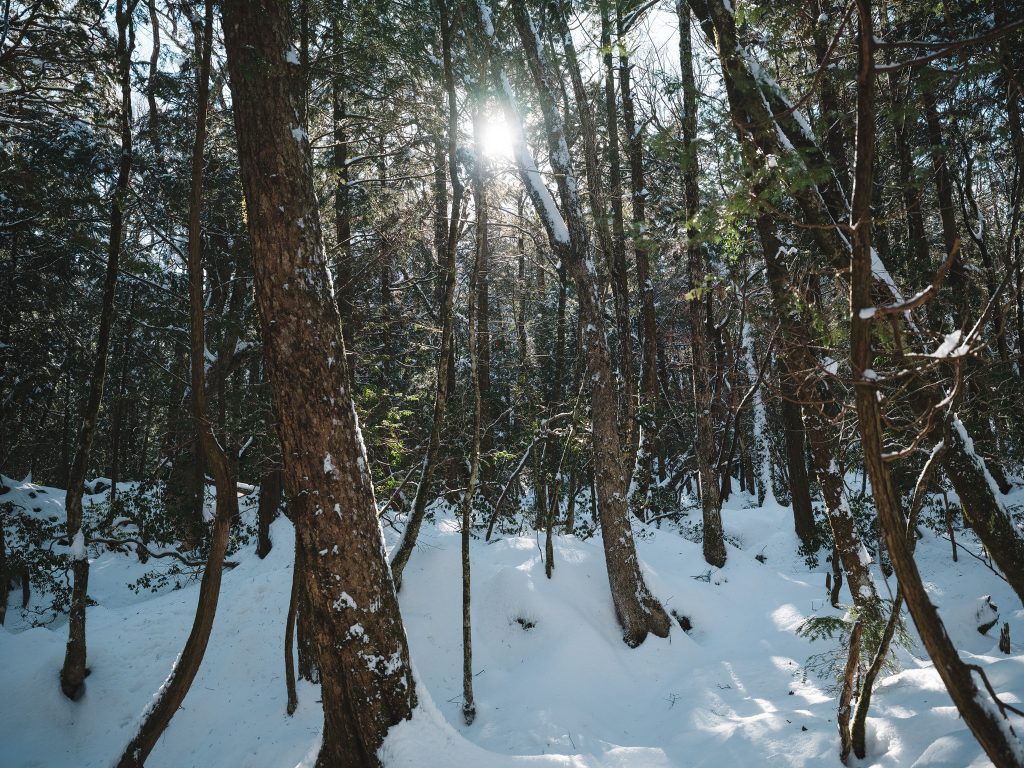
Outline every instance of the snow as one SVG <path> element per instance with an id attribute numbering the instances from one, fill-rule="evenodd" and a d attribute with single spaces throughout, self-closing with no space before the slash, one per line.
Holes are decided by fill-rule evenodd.
<path id="1" fill-rule="evenodd" d="M 70 549 L 70 555 L 73 560 L 81 561 L 87 559 L 87 551 L 83 532 L 80 527 L 75 534 Z"/>
<path id="2" fill-rule="evenodd" d="M 938 358 L 962 357 L 970 352 L 969 344 L 961 342 L 962 335 L 960 330 L 956 330 L 952 332 L 944 335 L 944 340 L 934 352 L 928 356 Z"/>
<path id="3" fill-rule="evenodd" d="M 902 294 L 876 250 L 872 246 L 871 250 L 872 268 L 872 275 L 886 285 L 896 304 L 901 304 L 905 301 Z"/>
<path id="4" fill-rule="evenodd" d="M 494 38 L 494 30 L 491 10 L 488 4 L 485 0 L 477 0 L 477 4 L 484 28 L 485 33 L 488 38 Z"/>
<path id="5" fill-rule="evenodd" d="M 689 634 L 674 625 L 670 639 L 650 638 L 635 650 L 623 644 L 610 601 L 601 538 L 555 537 L 555 576 L 548 581 L 534 535 L 472 541 L 474 662 L 477 721 L 467 728 L 461 720 L 460 526 L 442 504 L 435 505 L 437 522 L 425 524 L 405 575 L 400 597 L 420 703 L 413 718 L 394 727 L 379 754 L 387 768 L 717 768 L 721 766 L 837 766 L 835 703 L 824 682 L 802 668 L 809 657 L 832 646 L 798 637 L 795 629 L 809 616 L 841 616 L 827 603 L 825 558 L 811 571 L 798 553 L 790 509 L 771 504 L 755 509 L 751 497 L 735 493 L 722 513 L 729 544 L 729 563 L 706 582 L 700 546 L 671 529 L 635 524 L 642 571 L 654 596 L 694 624 Z M 194 614 L 197 586 L 136 596 L 124 586 L 147 570 L 134 557 L 98 549 L 90 572 L 89 675 L 85 697 L 75 704 L 63 698 L 56 681 L 66 642 L 66 623 L 28 629 L 14 600 L 0 634 L 0 740 L 5 768 L 109 766 L 131 735 L 182 648 Z M 297 713 L 286 717 L 282 646 L 294 547 L 291 524 L 281 516 L 272 526 L 273 549 L 263 561 L 254 556 L 255 541 L 231 556 L 240 565 L 224 574 L 222 595 L 207 654 L 191 692 L 146 764 L 152 768 L 191 766 L 314 766 L 323 722 L 318 686 L 299 680 Z M 885 768 L 988 765 L 983 754 L 956 713 L 931 662 L 900 650 L 901 672 L 880 679 L 868 723 L 869 765 Z M 965 660 L 980 665 L 1007 702 L 1019 702 L 1024 686 L 1024 657 L 1018 643 L 1009 657 L 996 651 L 996 632 L 981 636 L 973 625 L 979 596 L 991 595 L 1017 643 L 1024 634 L 1024 613 L 1008 588 L 972 557 L 951 563 L 948 543 L 926 529 L 917 551 L 927 586 Z M 1 500 L 40 506 L 45 516 L 63 508 L 63 492 L 55 488 L 29 499 L 41 486 L 4 480 L 11 489 Z M 255 495 L 243 498 L 242 521 L 255 519 Z M 106 492 L 85 498 L 88 526 L 90 501 L 102 507 Z M 957 541 L 978 551 L 977 541 L 965 530 Z M 387 652 L 373 662 L 391 666 L 396 660 Z M 355 602 L 344 592 L 338 602 L 351 609 Z M 389 547 L 397 535 L 387 527 Z M 534 623 L 528 631 L 516 619 Z"/>
<path id="6" fill-rule="evenodd" d="M 967 453 L 982 471 L 991 494 L 1002 513 L 1006 513 L 1005 506 L 1002 501 L 1003 497 L 983 458 L 976 452 L 974 442 L 958 414 L 954 414 L 952 424 L 958 433 Z"/>
<path id="7" fill-rule="evenodd" d="M 869 307 L 867 308 L 861 308 L 858 313 L 859 318 L 863 320 L 867 320 L 873 318 L 877 311 L 877 307 Z"/>

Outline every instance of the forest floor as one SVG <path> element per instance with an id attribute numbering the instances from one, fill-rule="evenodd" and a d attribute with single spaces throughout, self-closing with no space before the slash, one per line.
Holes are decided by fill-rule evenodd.
<path id="1" fill-rule="evenodd" d="M 545 579 L 539 539 L 532 535 L 473 542 L 473 632 L 477 721 L 467 728 L 461 721 L 461 599 L 458 525 L 444 514 L 424 529 L 404 579 L 401 606 L 418 681 L 419 708 L 414 719 L 393 729 L 381 753 L 388 768 L 502 768 L 508 767 L 630 768 L 839 765 L 834 694 L 806 663 L 814 655 L 839 650 L 837 641 L 804 639 L 796 630 L 807 617 L 841 615 L 827 603 L 824 558 L 812 569 L 798 553 L 788 508 L 752 508 L 749 497 L 734 496 L 723 513 L 730 544 L 725 568 L 708 570 L 699 547 L 671 527 L 635 526 L 645 576 L 655 596 L 693 626 L 687 633 L 676 624 L 669 639 L 651 638 L 632 651 L 621 642 L 610 599 L 600 538 L 556 537 L 554 578 Z M 67 632 L 61 623 L 29 629 L 13 594 L 6 628 L 0 629 L 0 760 L 8 768 L 110 765 L 133 733 L 146 706 L 165 678 L 191 627 L 198 586 L 135 593 L 126 585 L 163 563 L 107 552 L 92 561 L 88 631 L 90 674 L 84 699 L 74 704 L 61 695 L 57 681 Z M 293 556 L 292 526 L 282 517 L 271 528 L 275 547 L 264 561 L 254 556 L 255 541 L 230 557 L 239 565 L 226 574 L 210 646 L 193 688 L 148 762 L 152 768 L 194 766 L 265 767 L 313 765 L 322 719 L 318 687 L 300 681 L 298 712 L 286 717 L 282 646 Z M 948 543 L 926 528 L 917 556 L 928 587 L 964 657 L 982 666 L 1007 702 L 1020 702 L 1024 692 L 1024 614 L 1007 585 L 966 552 L 953 564 Z M 879 681 L 869 724 L 868 758 L 853 765 L 962 768 L 989 764 L 961 720 L 920 646 L 897 653 L 902 670 Z M 39 507 L 41 514 L 63 513 L 63 491 L 18 483 L 2 500 Z M 978 634 L 976 614 L 985 594 L 1000 608 L 1000 623 L 986 635 Z M 995 647 L 999 625 L 1009 622 L 1014 651 L 1008 657 Z M 960 535 L 967 548 L 981 551 L 969 533 Z M 255 514 L 249 498 L 242 514 Z"/>

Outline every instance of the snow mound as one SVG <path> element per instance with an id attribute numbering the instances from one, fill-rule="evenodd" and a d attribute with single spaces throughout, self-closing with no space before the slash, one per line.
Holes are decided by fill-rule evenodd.
<path id="1" fill-rule="evenodd" d="M 643 572 L 652 591 L 689 631 L 675 625 L 669 639 L 648 638 L 637 650 L 626 648 L 614 619 L 600 538 L 558 537 L 553 579 L 545 578 L 539 538 L 522 536 L 472 542 L 476 722 L 467 728 L 461 718 L 461 579 L 458 526 L 450 519 L 426 526 L 405 575 L 401 600 L 421 701 L 412 719 L 393 728 L 380 754 L 388 768 L 640 768 L 835 765 L 838 752 L 834 696 L 803 664 L 828 646 L 798 637 L 795 630 L 807 616 L 836 615 L 823 588 L 827 563 L 810 573 L 798 551 L 788 508 L 749 508 L 751 499 L 737 495 L 723 514 L 726 532 L 741 548 L 730 545 L 724 569 L 709 569 L 698 545 L 667 529 L 636 526 Z M 88 635 L 91 673 L 84 698 L 75 704 L 62 697 L 57 683 L 67 627 L 57 624 L 28 630 L 10 619 L 0 633 L 0 762 L 11 768 L 109 765 L 136 729 L 142 711 L 165 678 L 190 629 L 197 587 L 137 597 L 124 586 L 147 568 L 127 555 L 90 549 L 92 572 Z M 233 556 L 240 565 L 226 574 L 210 647 L 192 690 L 147 764 L 151 766 L 313 766 L 323 724 L 317 686 L 299 682 L 299 711 L 286 717 L 282 648 L 294 542 L 290 524 L 281 518 L 271 528 L 275 547 L 263 561 L 249 548 Z M 920 566 L 964 656 L 983 668 L 1010 703 L 1024 690 L 1024 616 L 1008 588 L 972 557 L 950 562 L 948 544 L 928 533 L 919 545 Z M 931 663 L 902 652 L 903 671 L 880 680 L 869 725 L 869 762 L 872 766 L 981 766 L 989 763 L 958 717 Z M 991 595 L 1014 639 L 1014 656 L 1003 655 L 995 648 L 995 632 L 980 636 L 975 622 L 980 595 Z M 63 501 L 63 491 L 30 487 L 50 512 Z M 28 485 L 10 484 L 0 502 L 27 497 Z"/>

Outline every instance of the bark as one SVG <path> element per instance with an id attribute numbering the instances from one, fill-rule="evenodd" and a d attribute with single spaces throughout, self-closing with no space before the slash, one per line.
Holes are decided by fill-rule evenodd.
<path id="1" fill-rule="evenodd" d="M 814 515 L 810 495 L 810 479 L 807 472 L 806 449 L 806 439 L 799 405 L 791 374 L 785 364 L 781 362 L 780 381 L 782 388 L 782 415 L 791 500 L 794 516 L 794 527 L 797 534 L 804 544 L 810 546 L 814 545 L 815 533 Z"/>
<path id="2" fill-rule="evenodd" d="M 725 566 L 726 554 L 721 517 L 721 496 L 714 464 L 714 426 L 712 418 L 712 364 L 706 331 L 708 319 L 705 309 L 704 287 L 707 265 L 703 250 L 693 223 L 699 211 L 699 199 L 697 153 L 697 91 L 693 71 L 693 58 L 688 7 L 682 2 L 677 4 L 680 40 L 680 64 L 684 98 L 683 140 L 686 163 L 682 171 L 686 205 L 686 255 L 689 290 L 687 301 L 691 339 L 693 397 L 696 434 L 693 448 L 697 461 L 704 530 L 703 552 L 706 562 L 717 567 Z"/>
<path id="3" fill-rule="evenodd" d="M 280 467 L 273 467 L 265 472 L 261 481 L 258 508 L 258 540 L 256 552 L 258 557 L 265 558 L 271 550 L 273 545 L 270 535 L 270 526 L 276 516 L 282 500 L 283 492 L 283 474 Z"/>
<path id="4" fill-rule="evenodd" d="M 516 134 L 515 153 L 518 172 L 548 236 L 550 245 L 575 282 L 591 389 L 593 453 L 597 508 L 613 602 L 626 644 L 636 647 L 651 633 L 664 638 L 670 631 L 670 620 L 658 601 L 649 593 L 641 574 L 630 524 L 626 495 L 627 479 L 622 464 L 623 449 L 620 439 L 615 393 L 605 323 L 597 292 L 596 272 L 583 215 L 576 178 L 565 141 L 564 125 L 554 97 L 555 89 L 533 23 L 522 0 L 515 0 L 511 6 L 519 38 L 538 92 L 548 139 L 548 149 L 564 214 L 560 213 L 542 180 L 522 135 L 522 121 L 494 46 L 491 16 L 484 0 L 477 2 L 480 37 L 485 45 L 492 83 L 499 93 L 508 120 Z"/>
<path id="5" fill-rule="evenodd" d="M 116 49 L 117 71 L 121 89 L 120 122 L 121 151 L 119 156 L 117 177 L 111 201 L 109 241 L 101 312 L 88 398 L 83 414 L 77 450 L 69 472 L 65 502 L 68 540 L 80 545 L 72 563 L 73 584 L 69 615 L 69 637 L 60 677 L 62 691 L 69 699 L 78 700 L 84 693 L 84 680 L 87 675 L 86 614 L 89 568 L 83 519 L 82 499 L 104 386 L 111 330 L 114 318 L 117 279 L 124 234 L 124 206 L 128 192 L 133 158 L 131 84 L 130 78 L 131 54 L 134 47 L 134 30 L 132 15 L 138 0 L 118 0 L 116 11 L 117 38 Z"/>
<path id="6" fill-rule="evenodd" d="M 4 524 L 3 515 L 0 515 L 0 627 L 4 624 L 8 601 L 11 575 L 8 571 L 7 561 L 6 544 L 4 532 Z"/>
<path id="7" fill-rule="evenodd" d="M 403 573 L 410 558 L 425 516 L 437 463 L 448 398 L 454 383 L 454 300 L 456 276 L 456 253 L 464 186 L 458 174 L 457 156 L 459 123 L 451 45 L 455 29 L 448 19 L 447 0 L 442 0 L 438 5 L 441 17 L 441 40 L 447 110 L 447 159 L 452 188 L 450 213 L 442 206 L 447 194 L 443 173 L 439 176 L 435 174 L 435 183 L 441 183 L 435 190 L 436 215 L 443 215 L 448 228 L 441 230 L 435 229 L 435 243 L 444 247 L 437 257 L 444 260 L 444 294 L 441 306 L 442 334 L 430 434 L 411 513 L 391 561 L 391 571 L 397 589 L 401 588 Z"/>
<path id="8" fill-rule="evenodd" d="M 298 704 L 296 685 L 294 645 L 298 596 L 301 585 L 300 571 L 297 566 L 299 562 L 299 540 L 296 534 L 290 594 L 286 620 L 284 647 L 285 675 L 286 679 L 286 713 L 290 715 L 294 714 Z"/>
<path id="9" fill-rule="evenodd" d="M 297 584 L 296 607 L 296 623 L 298 670 L 298 677 L 316 684 L 321 680 L 316 647 L 317 639 L 315 629 L 315 613 L 307 583 L 307 569 L 305 550 L 298 548 L 293 565 L 293 582 Z M 294 518 L 301 513 L 301 504 L 294 504 Z"/>
<path id="10" fill-rule="evenodd" d="M 604 85 L 607 144 L 606 150 L 609 169 L 609 195 L 611 211 L 611 250 L 607 255 L 615 316 L 615 328 L 618 339 L 618 373 L 621 380 L 620 412 L 622 429 L 625 436 L 622 463 L 627 469 L 631 469 L 635 460 L 636 430 L 635 407 L 636 387 L 634 373 L 626 251 L 621 162 L 617 119 L 618 113 L 615 85 L 609 0 L 600 0 L 602 58 L 604 69 Z"/>
<path id="11" fill-rule="evenodd" d="M 461 519 L 462 619 L 463 661 L 463 718 L 466 725 L 471 725 L 476 717 L 473 687 L 471 604 L 471 572 L 470 549 L 473 504 L 480 469 L 483 385 L 481 375 L 480 337 L 476 324 L 482 272 L 486 267 L 486 257 L 488 246 L 488 229 L 485 169 L 485 157 L 481 147 L 483 124 L 483 114 L 479 107 L 474 114 L 475 170 L 473 178 L 473 193 L 477 217 L 476 228 L 476 259 L 470 282 L 468 329 L 469 336 L 468 343 L 474 406 L 469 480 L 462 500 Z"/>
<path id="12" fill-rule="evenodd" d="M 962 662 L 921 580 L 905 530 L 900 501 L 888 466 L 883 458 L 881 407 L 877 395 L 877 380 L 863 375 L 872 365 L 872 318 L 861 317 L 861 309 L 873 306 L 871 236 L 872 218 L 870 208 L 875 138 L 875 105 L 874 32 L 870 0 L 857 0 L 859 24 L 858 45 L 858 87 L 854 182 L 850 221 L 853 232 L 850 299 L 851 319 L 851 368 L 855 383 L 855 397 L 864 458 L 886 544 L 897 579 L 920 637 L 962 718 L 997 768 L 1023 766 L 1024 752 L 998 702 L 989 700 L 975 683 L 971 667 Z"/>
<path id="13" fill-rule="evenodd" d="M 921 81 L 926 126 L 929 143 L 929 151 L 935 182 L 944 248 L 943 259 L 956 249 L 959 238 L 956 221 L 956 215 L 953 199 L 952 181 L 947 158 L 948 148 L 943 144 L 944 138 L 934 88 L 926 75 Z M 954 289 L 963 285 L 965 276 L 959 255 L 950 273 L 950 284 Z"/>
<path id="14" fill-rule="evenodd" d="M 644 133 L 636 123 L 636 113 L 632 92 L 631 65 L 623 47 L 620 51 L 619 66 L 619 78 L 623 118 L 630 169 L 630 185 L 632 208 L 633 241 L 640 309 L 641 351 L 641 373 L 639 387 L 639 399 L 643 436 L 638 464 L 637 497 L 645 503 L 653 472 L 653 458 L 657 448 L 654 439 L 658 401 L 657 355 L 658 345 L 654 290 L 651 274 L 651 258 L 655 255 L 654 246 L 647 233 L 646 199 L 647 195 L 644 153 Z M 617 18 L 617 35 L 622 46 L 625 31 L 620 13 Z"/>
<path id="15" fill-rule="evenodd" d="M 1001 501 L 993 480 L 984 461 L 974 450 L 973 442 L 957 416 L 945 436 L 946 449 L 943 467 L 959 496 L 964 517 L 980 540 L 1019 598 L 1024 604 L 1024 542 L 1007 510 Z"/>
<path id="16" fill-rule="evenodd" d="M 838 703 L 837 722 L 841 739 L 840 760 L 845 765 L 848 759 L 852 744 L 850 734 L 849 724 L 851 715 L 851 703 L 855 687 L 855 677 L 859 666 L 860 652 L 861 622 L 859 621 L 854 624 L 851 634 L 847 660 L 843 677 L 843 683 Z"/>
<path id="17" fill-rule="evenodd" d="M 338 253 L 334 274 L 335 289 L 348 361 L 349 377 L 354 377 L 353 343 L 355 319 L 354 303 L 355 289 L 351 242 L 351 218 L 350 214 L 347 128 L 345 43 L 341 16 L 345 11 L 344 2 L 339 2 L 332 23 L 332 35 L 336 61 L 331 81 L 333 108 L 333 163 L 336 176 L 334 203 L 335 222 Z"/>
<path id="18" fill-rule="evenodd" d="M 298 78 L 285 57 L 291 48 L 289 4 L 283 2 L 228 0 L 223 3 L 223 24 L 249 230 L 254 255 L 257 301 L 289 496 L 303 498 L 296 506 L 297 536 L 307 564 L 306 585 L 312 610 L 325 722 L 318 766 L 378 766 L 377 752 L 391 726 L 410 717 L 417 700 L 396 594 L 386 560 L 373 490 L 348 381 L 338 308 L 331 294 L 315 195 L 308 137 L 295 122 Z"/>

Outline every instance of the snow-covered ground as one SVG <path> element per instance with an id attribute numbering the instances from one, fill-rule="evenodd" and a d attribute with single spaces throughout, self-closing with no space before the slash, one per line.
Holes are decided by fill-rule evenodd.
<path id="1" fill-rule="evenodd" d="M 730 546 L 726 568 L 709 571 L 698 546 L 672 531 L 637 527 L 638 547 L 648 584 L 668 608 L 693 621 L 689 634 L 674 626 L 670 639 L 651 638 L 632 651 L 622 643 L 614 618 L 599 538 L 557 537 L 554 578 L 544 578 L 540 541 L 529 535 L 473 544 L 474 682 L 478 716 L 473 726 L 462 725 L 459 535 L 457 525 L 447 518 L 425 528 L 405 576 L 401 605 L 419 685 L 420 706 L 414 719 L 393 729 L 381 753 L 388 768 L 538 767 L 619 768 L 839 765 L 834 696 L 804 664 L 811 655 L 828 650 L 828 641 L 809 642 L 794 631 L 806 616 L 833 615 L 824 586 L 826 563 L 811 573 L 798 553 L 788 508 L 745 508 L 750 500 L 736 496 L 724 512 L 727 532 L 741 547 Z M 0 764 L 11 767 L 108 766 L 133 733 L 143 708 L 166 676 L 190 629 L 197 587 L 137 596 L 125 586 L 147 570 L 131 556 L 104 552 L 93 561 L 89 593 L 99 604 L 88 611 L 89 676 L 85 697 L 75 704 L 62 697 L 58 683 L 67 627 L 26 628 L 13 596 L 6 629 L 0 629 Z M 225 574 L 217 620 L 202 669 L 187 699 L 149 761 L 149 766 L 294 766 L 313 762 L 322 723 L 317 687 L 300 681 L 298 712 L 286 716 L 282 640 L 291 576 L 293 537 L 289 522 L 281 517 L 271 529 L 275 547 L 264 561 L 255 557 L 253 545 L 232 556 L 240 565 Z M 918 546 L 921 568 L 953 638 L 966 658 L 981 665 L 1008 702 L 1020 702 L 1024 691 L 1024 614 L 1009 588 L 973 557 L 951 562 L 948 543 L 928 533 Z M 869 757 L 859 765 L 965 768 L 989 764 L 963 724 L 930 663 L 901 650 L 902 671 L 879 682 L 869 726 Z M 997 628 L 980 636 L 974 616 L 982 595 L 990 595 L 1015 639 L 1010 657 L 996 649 Z M 30 503 L 62 514 L 63 491 L 46 489 Z M 0 501 L 26 502 L 34 486 L 20 484 Z"/>

